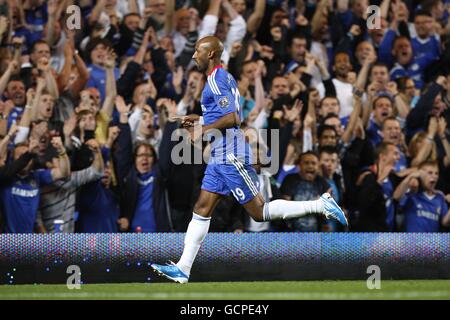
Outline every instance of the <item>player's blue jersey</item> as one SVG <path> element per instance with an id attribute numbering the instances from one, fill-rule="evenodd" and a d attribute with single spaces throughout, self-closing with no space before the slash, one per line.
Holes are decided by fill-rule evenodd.
<path id="1" fill-rule="evenodd" d="M 240 98 L 237 84 L 233 76 L 220 66 L 216 66 L 207 78 L 207 82 L 203 90 L 201 100 L 201 104 L 203 115 L 204 125 L 208 125 L 214 123 L 224 116 L 231 113 L 236 113 L 242 122 L 243 116 L 243 111 L 239 104 Z M 210 163 L 223 163 L 227 162 L 227 155 L 231 154 L 244 163 L 249 164 L 251 160 L 251 153 L 242 131 L 238 126 L 224 130 L 220 134 L 212 132 L 208 134 L 211 144 L 211 154 Z"/>
<path id="2" fill-rule="evenodd" d="M 438 232 L 440 227 L 440 222 L 447 213 L 448 209 L 444 196 L 441 192 L 437 192 L 431 197 L 423 192 L 418 193 L 412 193 L 406 194 L 407 199 L 403 206 L 405 215 L 406 232 Z"/>

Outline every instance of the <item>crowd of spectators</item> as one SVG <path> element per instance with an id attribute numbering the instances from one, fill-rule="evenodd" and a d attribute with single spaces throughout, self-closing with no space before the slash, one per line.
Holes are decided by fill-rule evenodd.
<path id="1" fill-rule="evenodd" d="M 442 0 L 319 0 L 48 0 L 0 0 L 0 213 L 1 233 L 55 232 L 55 220 L 63 220 L 63 232 L 185 232 L 192 215 L 192 208 L 199 194 L 205 163 L 174 163 L 171 155 L 177 144 L 184 144 L 183 151 L 196 148 L 185 139 L 172 139 L 178 128 L 177 116 L 195 113 L 201 115 L 201 94 L 207 76 L 197 70 L 192 58 L 197 40 L 208 35 L 216 35 L 224 44 L 222 63 L 238 82 L 241 106 L 244 113 L 242 130 L 261 129 L 278 130 L 277 155 L 281 162 L 278 172 L 273 174 L 257 161 L 254 165 L 258 173 L 260 192 L 266 200 L 282 198 L 300 201 L 317 199 L 323 192 L 330 192 L 349 217 L 351 231 L 428 232 L 448 231 L 450 192 L 450 2 Z M 224 198 L 214 210 L 210 231 L 215 232 L 329 232 L 344 231 L 336 222 L 312 216 L 284 221 L 255 223 L 231 195 Z M 253 148 L 257 160 L 261 153 L 270 154 L 273 141 L 267 141 L 266 148 Z M 379 20 L 373 20 L 367 9 L 370 4 L 379 6 Z M 65 10 L 74 4 L 79 10 Z"/>

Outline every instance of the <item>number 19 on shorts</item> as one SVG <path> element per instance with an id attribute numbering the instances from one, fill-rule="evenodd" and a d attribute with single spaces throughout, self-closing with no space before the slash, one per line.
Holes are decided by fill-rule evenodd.
<path id="1" fill-rule="evenodd" d="M 231 191 L 233 195 L 238 201 L 241 200 L 241 201 L 245 199 L 245 194 L 241 188 L 236 188 L 235 190 L 231 189 Z"/>

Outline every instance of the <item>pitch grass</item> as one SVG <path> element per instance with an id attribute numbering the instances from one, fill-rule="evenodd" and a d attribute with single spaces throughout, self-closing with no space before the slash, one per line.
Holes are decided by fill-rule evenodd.
<path id="1" fill-rule="evenodd" d="M 278 300 L 329 299 L 338 300 L 381 299 L 385 300 L 396 299 L 450 299 L 450 280 L 413 280 L 403 281 L 381 280 L 381 290 L 369 290 L 366 285 L 366 281 L 297 281 L 275 282 L 220 282 L 190 283 L 183 285 L 172 283 L 141 283 L 119 284 L 89 284 L 81 285 L 81 290 L 70 290 L 64 285 L 0 285 L 0 299 L 115 299 L 198 300 Z"/>

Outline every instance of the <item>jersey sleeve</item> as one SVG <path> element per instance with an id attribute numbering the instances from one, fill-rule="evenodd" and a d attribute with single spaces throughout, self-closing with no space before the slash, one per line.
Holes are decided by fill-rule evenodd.
<path id="1" fill-rule="evenodd" d="M 223 116 L 227 114 L 235 112 L 240 113 L 239 102 L 239 92 L 235 82 L 230 75 L 224 72 L 217 72 L 208 78 L 209 85 L 213 94 L 215 103 Z"/>
<path id="2" fill-rule="evenodd" d="M 401 208 L 404 213 L 410 209 L 412 207 L 413 203 L 411 197 L 414 194 L 410 191 L 407 191 L 398 201 L 398 207 Z"/>
<path id="3" fill-rule="evenodd" d="M 44 169 L 46 170 L 40 169 L 42 170 L 37 170 L 36 175 L 37 180 L 38 178 L 39 184 L 40 186 L 44 185 L 48 185 L 54 182 L 51 174 L 51 170 L 49 169 Z"/>

